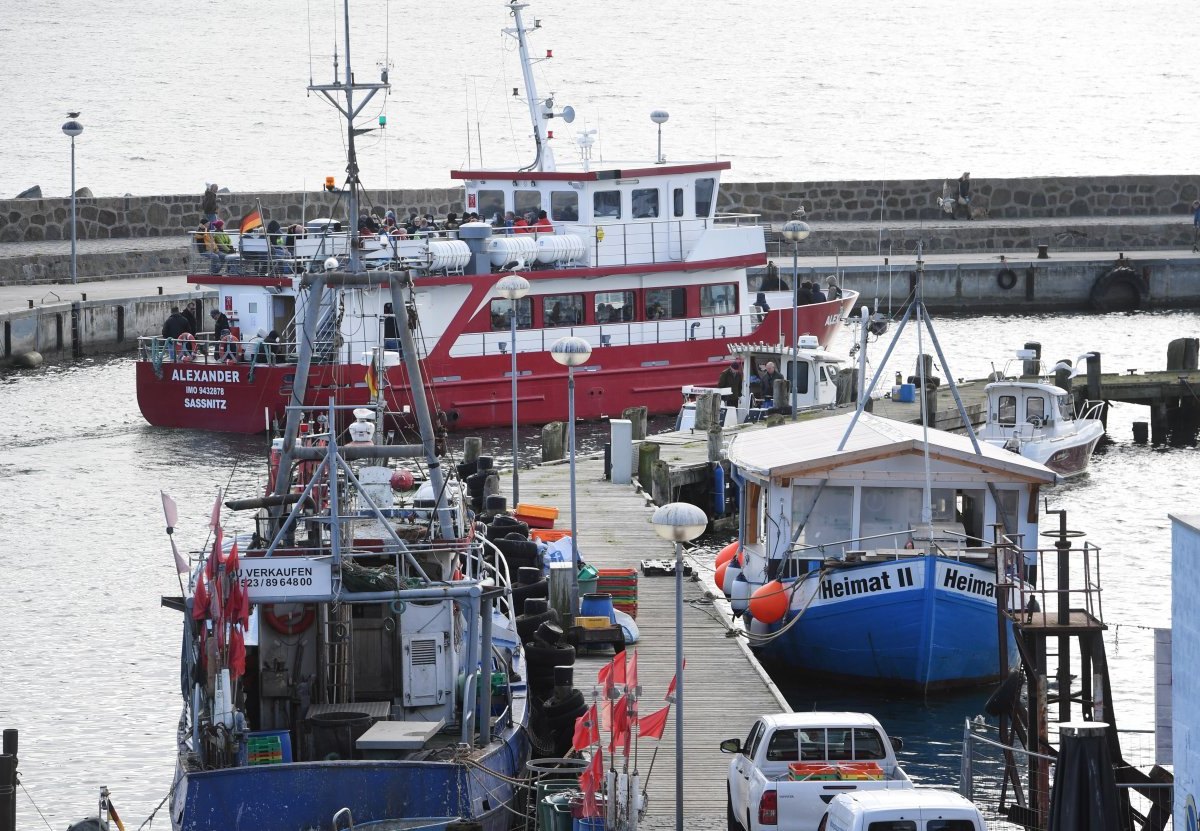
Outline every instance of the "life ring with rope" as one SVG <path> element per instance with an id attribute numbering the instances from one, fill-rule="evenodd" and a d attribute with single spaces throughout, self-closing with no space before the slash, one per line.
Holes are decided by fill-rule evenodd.
<path id="1" fill-rule="evenodd" d="M 220 349 L 221 359 L 225 364 L 237 363 L 237 342 L 231 332 L 227 331 L 220 337 Z"/>
<path id="2" fill-rule="evenodd" d="M 1006 290 L 1012 289 L 1016 285 L 1018 278 L 1016 272 L 1009 268 L 1004 268 L 999 271 L 996 278 L 1000 288 Z"/>
<path id="3" fill-rule="evenodd" d="M 197 347 L 194 336 L 189 332 L 183 332 L 176 338 L 177 346 L 180 351 L 180 360 L 183 362 L 191 362 L 195 358 L 197 351 Z"/>
<path id="4" fill-rule="evenodd" d="M 281 614 L 276 612 L 277 603 L 263 606 L 261 610 L 265 621 L 274 631 L 284 635 L 294 635 L 302 633 L 312 626 L 316 618 L 316 609 L 314 605 L 306 604 L 298 611 Z"/>

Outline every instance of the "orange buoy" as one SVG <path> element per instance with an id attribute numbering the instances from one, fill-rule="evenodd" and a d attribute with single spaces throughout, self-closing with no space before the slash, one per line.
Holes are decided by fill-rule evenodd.
<path id="1" fill-rule="evenodd" d="M 715 572 L 715 584 L 718 588 L 723 590 L 724 583 L 729 564 L 729 560 L 718 565 Z"/>
<path id="2" fill-rule="evenodd" d="M 749 601 L 749 609 L 754 619 L 769 624 L 777 623 L 784 618 L 789 606 L 789 593 L 782 583 L 776 580 L 767 583 L 755 590 Z"/>
<path id="3" fill-rule="evenodd" d="M 739 550 L 737 540 L 722 548 L 716 557 L 714 567 L 718 568 L 736 556 Z"/>

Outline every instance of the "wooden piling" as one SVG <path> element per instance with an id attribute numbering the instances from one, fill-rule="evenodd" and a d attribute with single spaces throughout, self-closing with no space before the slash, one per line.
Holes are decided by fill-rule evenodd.
<path id="1" fill-rule="evenodd" d="M 1035 356 L 1033 360 L 1024 360 L 1022 363 L 1022 376 L 1035 376 L 1039 375 L 1039 369 L 1042 350 L 1041 342 L 1026 342 L 1024 345 L 1024 350 L 1032 350 Z"/>
<path id="2" fill-rule="evenodd" d="M 1144 444 L 1148 441 L 1149 429 L 1148 423 L 1144 421 L 1135 421 L 1132 425 L 1133 439 L 1135 443 Z"/>
<path id="3" fill-rule="evenodd" d="M 1196 371 L 1198 367 L 1198 356 L 1200 356 L 1200 339 L 1184 337 L 1173 340 L 1168 344 L 1166 362 L 1166 371 Z"/>
<path id="4" fill-rule="evenodd" d="M 651 496 L 655 504 L 661 506 L 673 501 L 673 494 L 671 484 L 671 467 L 668 462 L 661 460 L 656 460 L 653 465 L 651 477 L 652 485 Z"/>
<path id="5" fill-rule="evenodd" d="M 1101 354 L 1097 352 L 1089 352 L 1087 356 L 1087 394 L 1089 401 L 1104 402 L 1101 380 Z M 1100 407 L 1100 415 L 1103 426 L 1107 429 L 1108 406 L 1106 402 Z"/>
<path id="6" fill-rule="evenodd" d="M 3 734 L 2 754 L 0 752 L 0 831 L 16 831 L 16 799 L 18 751 L 18 731 L 14 729 L 4 729 Z"/>
<path id="7" fill-rule="evenodd" d="M 1164 403 L 1156 403 L 1151 406 L 1151 439 L 1154 444 L 1161 444 L 1166 443 L 1168 434 L 1169 424 L 1168 406 Z"/>
<path id="8" fill-rule="evenodd" d="M 565 458 L 565 447 L 566 425 L 562 422 L 551 422 L 543 427 L 541 432 L 542 462 L 557 461 Z"/>
<path id="9" fill-rule="evenodd" d="M 633 433 L 632 437 L 634 441 L 645 440 L 648 430 L 648 408 L 645 406 L 636 406 L 627 408 L 623 410 L 621 418 L 630 421 L 633 426 Z"/>
<path id="10" fill-rule="evenodd" d="M 790 401 L 790 385 L 787 379 L 780 378 L 773 381 L 772 399 L 773 403 L 776 408 L 783 406 Z"/>
<path id="11" fill-rule="evenodd" d="M 653 473 L 655 465 L 659 460 L 660 444 L 649 442 L 644 442 L 638 446 L 638 479 L 644 491 L 652 493 Z"/>
<path id="12" fill-rule="evenodd" d="M 462 463 L 464 464 L 476 462 L 482 451 L 482 437 L 464 437 Z"/>
<path id="13" fill-rule="evenodd" d="M 1054 381 L 1055 385 L 1067 392 L 1072 392 L 1072 379 L 1071 375 L 1072 369 L 1069 360 L 1064 360 L 1056 364 L 1054 372 Z"/>
<path id="14" fill-rule="evenodd" d="M 847 367 L 840 370 L 836 379 L 836 403 L 839 405 L 857 402 L 858 386 L 858 367 Z"/>

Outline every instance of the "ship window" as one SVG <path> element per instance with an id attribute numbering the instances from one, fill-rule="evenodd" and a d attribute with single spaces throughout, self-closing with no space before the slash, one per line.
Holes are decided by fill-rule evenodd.
<path id="1" fill-rule="evenodd" d="M 536 220 L 537 214 L 541 209 L 541 202 L 542 196 L 539 190 L 522 189 L 514 191 L 514 210 L 517 216 L 529 220 L 529 214 L 533 214 L 533 219 Z"/>
<path id="2" fill-rule="evenodd" d="M 792 535 L 800 545 L 810 549 L 805 555 L 821 558 L 839 556 L 846 548 L 857 549 L 857 545 L 846 546 L 853 536 L 854 491 L 852 487 L 827 486 L 823 488 L 812 486 L 792 486 Z"/>
<path id="3" fill-rule="evenodd" d="M 807 394 L 809 390 L 809 385 L 810 367 L 807 361 L 799 360 L 794 364 L 788 361 L 787 370 L 787 379 L 799 395 Z"/>
<path id="4" fill-rule="evenodd" d="M 621 194 L 619 190 L 597 191 L 593 194 L 594 218 L 615 219 L 621 219 Z"/>
<path id="5" fill-rule="evenodd" d="M 252 316 L 257 314 L 257 303 L 251 300 L 248 304 L 248 310 L 247 308 L 248 315 Z"/>
<path id="6" fill-rule="evenodd" d="M 891 548 L 901 549 L 911 539 L 911 530 L 920 526 L 924 493 L 921 488 L 903 488 L 863 487 L 860 510 L 860 534 L 863 541 L 862 547 L 868 549 Z"/>
<path id="7" fill-rule="evenodd" d="M 574 222 L 579 220 L 578 195 L 575 191 L 555 191 L 550 194 L 551 204 L 551 219 L 555 221 Z"/>
<path id="8" fill-rule="evenodd" d="M 686 297 L 684 288 L 671 288 L 669 289 L 650 289 L 645 292 L 645 316 L 646 320 L 671 319 L 686 317 Z"/>
<path id="9" fill-rule="evenodd" d="M 583 311 L 584 307 L 582 295 L 547 295 L 542 298 L 544 325 L 548 327 L 577 325 L 583 321 Z"/>
<path id="10" fill-rule="evenodd" d="M 511 326 L 509 314 L 514 302 L 507 299 L 496 299 L 491 301 L 490 312 L 491 330 L 496 331 L 509 331 Z M 517 311 L 517 329 L 523 329 L 532 328 L 532 299 L 527 297 L 515 300 Z"/>
<path id="11" fill-rule="evenodd" d="M 478 195 L 478 213 L 483 221 L 493 223 L 503 218 L 505 211 L 504 191 L 499 190 L 479 190 Z"/>
<path id="12" fill-rule="evenodd" d="M 1026 420 L 1031 423 L 1036 419 L 1043 422 L 1046 418 L 1046 403 L 1045 398 L 1038 396 L 1034 396 L 1026 399 Z"/>
<path id="13" fill-rule="evenodd" d="M 1070 395 L 1057 396 L 1057 405 L 1059 413 L 1059 419 L 1063 421 L 1070 421 L 1074 419 L 1074 412 Z"/>
<path id="14" fill-rule="evenodd" d="M 659 216 L 659 191 L 655 188 L 644 188 L 640 189 L 633 189 L 631 195 L 632 217 L 636 219 L 645 218 L 655 218 Z"/>
<path id="15" fill-rule="evenodd" d="M 1016 421 L 1016 397 L 1012 395 L 1001 395 L 998 400 L 998 423 L 1007 426 L 1015 425 Z"/>
<path id="16" fill-rule="evenodd" d="M 793 762 L 798 760 L 799 749 L 796 729 L 779 729 L 774 732 L 769 741 L 766 756 L 766 762 Z"/>
<path id="17" fill-rule="evenodd" d="M 603 292 L 595 294 L 595 323 L 600 324 L 625 322 L 633 320 L 634 306 L 634 291 L 621 291 L 619 292 Z"/>
<path id="18" fill-rule="evenodd" d="M 685 216 L 684 199 L 684 192 L 683 188 L 675 188 L 673 191 L 673 216 L 677 218 Z"/>
<path id="19" fill-rule="evenodd" d="M 736 284 L 721 284 L 717 285 L 702 286 L 700 291 L 701 315 L 707 316 L 725 314 L 733 314 L 736 310 Z"/>
<path id="20" fill-rule="evenodd" d="M 886 755 L 883 741 L 876 730 L 868 728 L 857 728 L 853 730 L 854 752 L 854 759 L 859 761 L 885 759 Z"/>
<path id="21" fill-rule="evenodd" d="M 702 218 L 710 216 L 713 204 L 713 198 L 715 190 L 715 178 L 702 178 L 696 180 L 695 187 L 695 216 Z"/>

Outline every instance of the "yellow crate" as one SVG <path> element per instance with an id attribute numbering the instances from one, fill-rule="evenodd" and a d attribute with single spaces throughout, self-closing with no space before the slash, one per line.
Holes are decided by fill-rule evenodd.
<path id="1" fill-rule="evenodd" d="M 609 627 L 611 623 L 610 619 L 605 616 L 576 616 L 575 621 L 576 625 L 586 629 L 603 629 Z"/>

